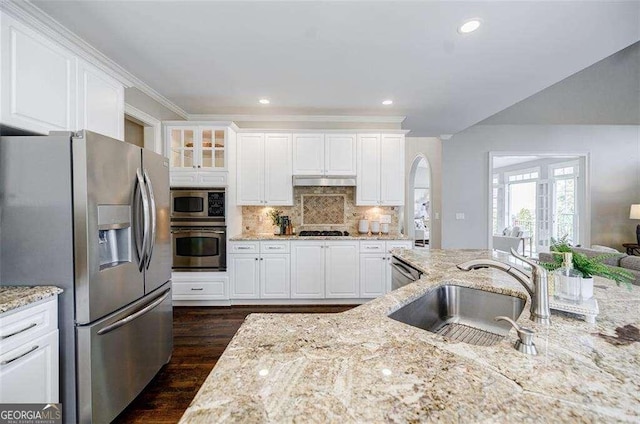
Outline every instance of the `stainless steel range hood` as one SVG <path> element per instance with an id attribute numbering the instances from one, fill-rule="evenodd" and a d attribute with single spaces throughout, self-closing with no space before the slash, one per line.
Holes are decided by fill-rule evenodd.
<path id="1" fill-rule="evenodd" d="M 293 176 L 293 186 L 345 186 L 356 186 L 356 176 L 315 176 L 299 175 L 297 176 Z"/>

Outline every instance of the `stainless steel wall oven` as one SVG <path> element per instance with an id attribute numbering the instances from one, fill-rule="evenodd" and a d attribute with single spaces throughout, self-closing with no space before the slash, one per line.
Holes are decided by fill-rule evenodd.
<path id="1" fill-rule="evenodd" d="M 172 267 L 174 271 L 202 272 L 221 271 L 226 271 L 226 236 L 225 213 L 225 189 L 181 188 L 173 188 L 171 192 L 171 223 L 173 263 Z"/>

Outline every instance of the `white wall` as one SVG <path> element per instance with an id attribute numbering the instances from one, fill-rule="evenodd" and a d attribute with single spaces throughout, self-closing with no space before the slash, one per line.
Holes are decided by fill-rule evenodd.
<path id="1" fill-rule="evenodd" d="M 489 151 L 528 152 L 588 152 L 590 156 L 590 167 L 591 243 L 605 245 L 620 249 L 622 243 L 634 241 L 636 221 L 628 220 L 629 208 L 632 203 L 640 203 L 640 126 L 632 125 L 476 125 L 443 142 L 442 149 L 443 168 L 442 173 L 442 248 L 487 248 L 489 227 L 488 220 L 488 155 Z M 465 220 L 456 220 L 455 215 L 460 212 L 465 214 Z"/>
<path id="2" fill-rule="evenodd" d="M 436 219 L 436 214 L 440 215 L 442 207 L 442 146 L 443 142 L 438 138 L 432 137 L 406 137 L 405 142 L 405 169 L 406 177 L 405 186 L 406 188 L 405 199 L 413 198 L 409 194 L 411 165 L 417 156 L 424 155 L 429 163 L 429 167 L 431 171 L 430 185 L 431 199 L 431 215 L 430 246 L 433 248 L 440 248 L 441 244 L 441 218 Z M 405 228 L 413 228 L 413 204 L 407 204 L 405 207 Z"/>

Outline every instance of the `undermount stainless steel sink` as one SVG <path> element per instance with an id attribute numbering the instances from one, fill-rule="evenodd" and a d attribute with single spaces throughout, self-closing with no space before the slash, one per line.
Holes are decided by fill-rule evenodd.
<path id="1" fill-rule="evenodd" d="M 506 322 L 497 322 L 493 319 L 497 316 L 506 316 L 514 320 L 518 319 L 524 308 L 526 302 L 519 297 L 491 292 L 478 289 L 453 285 L 443 285 L 427 293 L 389 315 L 394 320 L 441 335 L 446 338 L 460 341 L 475 345 L 488 346 L 495 344 L 507 335 L 512 325 Z"/>

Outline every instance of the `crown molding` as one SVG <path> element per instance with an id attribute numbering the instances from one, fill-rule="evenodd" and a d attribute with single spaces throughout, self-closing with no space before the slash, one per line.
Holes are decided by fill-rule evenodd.
<path id="1" fill-rule="evenodd" d="M 332 115 L 237 115 L 207 114 L 189 114 L 186 120 L 193 121 L 223 121 L 246 122 L 322 122 L 345 123 L 393 123 L 400 124 L 407 118 L 404 116 L 354 116 Z"/>
<path id="2" fill-rule="evenodd" d="M 8 14 L 42 33 L 68 49 L 81 58 L 117 80 L 126 87 L 135 87 L 165 107 L 186 119 L 190 116 L 186 111 L 162 95 L 147 84 L 78 36 L 28 0 L 0 0 L 0 10 Z"/>

